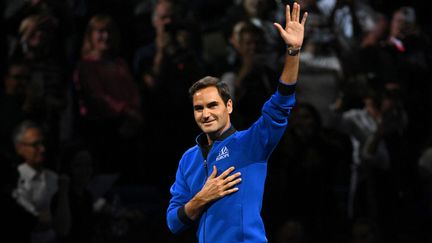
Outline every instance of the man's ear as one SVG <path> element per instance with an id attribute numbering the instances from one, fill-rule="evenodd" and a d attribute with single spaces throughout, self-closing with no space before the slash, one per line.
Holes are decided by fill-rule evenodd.
<path id="1" fill-rule="evenodd" d="M 227 105 L 228 113 L 231 114 L 233 110 L 233 104 L 232 99 L 229 99 L 227 102 L 226 107 Z"/>

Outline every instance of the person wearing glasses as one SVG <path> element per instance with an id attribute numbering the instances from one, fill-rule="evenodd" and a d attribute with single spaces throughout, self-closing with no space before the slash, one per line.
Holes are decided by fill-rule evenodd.
<path id="1" fill-rule="evenodd" d="M 38 221 L 32 232 L 31 238 L 31 242 L 49 243 L 56 242 L 58 233 L 67 232 L 67 224 L 63 222 L 67 219 L 67 213 L 62 214 L 67 206 L 67 193 L 60 193 L 66 190 L 68 182 L 67 178 L 60 177 L 54 172 L 44 167 L 45 153 L 44 136 L 41 128 L 35 123 L 31 121 L 24 121 L 16 127 L 13 136 L 13 140 L 16 153 L 24 160 L 18 167 L 19 177 L 17 187 L 14 191 L 13 195 L 19 204 L 26 210 L 37 217 Z M 51 207 L 52 199 L 55 193 L 65 196 L 59 200 L 60 202 L 56 212 L 51 212 Z"/>

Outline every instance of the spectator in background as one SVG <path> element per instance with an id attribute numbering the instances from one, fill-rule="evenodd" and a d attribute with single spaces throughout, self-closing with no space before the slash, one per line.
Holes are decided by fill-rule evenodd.
<path id="1" fill-rule="evenodd" d="M 395 67 L 391 74 L 394 79 L 384 81 L 391 81 L 400 82 L 402 90 L 406 96 L 405 98 L 410 116 L 415 117 L 416 121 L 423 121 L 428 123 L 419 122 L 415 124 L 419 129 L 417 135 L 423 140 L 415 144 L 419 145 L 425 141 L 424 133 L 420 134 L 420 130 L 427 129 L 427 124 L 431 124 L 432 118 L 429 111 L 432 107 L 432 100 L 430 99 L 432 90 L 432 84 L 427 77 L 431 77 L 432 57 L 432 44 L 418 25 L 416 12 L 413 7 L 405 6 L 396 10 L 391 19 L 389 36 L 385 59 L 381 58 L 383 65 L 390 65 Z M 417 117 L 421 114 L 424 117 Z"/>
<path id="2" fill-rule="evenodd" d="M 94 200 L 89 190 L 87 189 L 90 181 L 93 175 L 93 159 L 91 154 L 85 146 L 77 144 L 71 146 L 67 146 L 61 156 L 59 167 L 59 173 L 66 176 L 70 179 L 70 184 L 66 193 L 68 194 L 69 202 L 68 215 L 70 216 L 68 224 L 70 229 L 60 238 L 59 243 L 88 243 L 93 242 L 94 234 L 94 217 L 93 204 Z M 55 209 L 62 205 L 59 205 L 62 195 L 56 193 L 53 198 L 53 208 Z"/>
<path id="3" fill-rule="evenodd" d="M 322 126 L 321 118 L 316 108 L 307 103 L 298 103 L 294 109 L 289 121 L 289 125 L 269 164 L 269 175 L 267 187 L 274 197 L 268 198 L 269 203 L 274 206 L 269 211 L 268 217 L 273 223 L 274 227 L 278 227 L 286 220 L 293 220 L 302 226 L 308 242 L 334 242 L 337 234 L 342 232 L 347 221 L 345 202 L 348 195 L 349 183 L 349 167 L 351 160 L 351 144 L 348 136 Z M 290 200 L 284 200 L 288 196 Z"/>
<path id="4" fill-rule="evenodd" d="M 353 217 L 356 215 L 364 215 L 367 207 L 366 198 L 359 199 L 359 186 L 364 187 L 367 176 L 363 174 L 364 170 L 362 169 L 365 165 L 361 152 L 364 148 L 366 141 L 377 132 L 381 117 L 380 104 L 380 96 L 375 92 L 371 90 L 363 96 L 364 107 L 361 109 L 350 109 L 342 113 L 339 109 L 344 105 L 339 101 L 337 106 L 334 107 L 335 115 L 335 119 L 332 123 L 336 129 L 350 136 L 353 148 L 352 155 L 353 162 L 351 170 L 350 193 L 348 200 L 348 211 L 349 217 Z M 371 163 L 385 169 L 389 167 L 389 158 L 388 151 L 383 142 L 381 140 L 374 153 L 369 155 L 369 160 L 374 159 L 375 163 Z M 354 207 L 356 208 L 357 212 L 354 212 Z M 360 198 L 364 196 L 363 194 Z"/>
<path id="5" fill-rule="evenodd" d="M 302 54 L 300 58 L 302 66 L 301 73 L 304 81 L 299 85 L 300 90 L 307 90 L 307 92 L 299 92 L 298 99 L 303 102 L 312 104 L 319 112 L 322 119 L 323 126 L 329 126 L 329 116 L 328 108 L 340 91 L 344 70 L 342 70 L 342 64 L 336 46 L 336 36 L 334 34 L 327 18 L 321 9 L 320 9 L 316 0 L 305 0 L 303 5 L 304 11 L 308 11 L 311 20 L 308 24 L 307 28 L 308 32 L 305 36 L 305 41 L 302 47 Z"/>
<path id="6" fill-rule="evenodd" d="M 277 79 L 273 64 L 268 62 L 269 57 L 262 48 L 267 44 L 263 36 L 263 31 L 252 23 L 248 21 L 240 22 L 235 25 L 231 42 L 237 56 L 236 60 L 232 65 L 231 70 L 222 76 L 222 81 L 228 84 L 232 87 L 233 99 L 236 105 L 237 113 L 233 118 L 236 122 L 236 126 L 240 129 L 244 129 L 250 126 L 261 114 L 261 104 L 265 102 L 275 90 L 275 86 L 271 80 Z"/>
<path id="7" fill-rule="evenodd" d="M 28 16 L 22 21 L 19 29 L 20 39 L 12 54 L 11 59 L 23 62 L 27 62 L 30 67 L 30 79 L 28 83 L 28 90 L 31 91 L 32 104 L 41 118 L 37 120 L 47 129 L 50 142 L 57 144 L 59 137 L 59 121 L 66 104 L 65 93 L 66 95 L 66 80 L 67 74 L 64 61 L 65 59 L 61 47 L 61 43 L 58 38 L 58 20 L 51 15 L 36 14 Z"/>
<path id="8" fill-rule="evenodd" d="M 30 77 L 30 69 L 25 63 L 15 62 L 8 65 L 6 72 L 6 74 L 3 79 L 3 87 L 2 92 L 0 95 L 0 112 L 2 119 L 0 119 L 0 147 L 2 148 L 2 152 L 11 154 L 15 151 L 11 144 L 10 139 L 12 135 L 12 130 L 23 120 L 27 118 L 37 118 L 38 115 L 37 110 L 32 109 L 37 105 L 31 99 L 31 90 L 28 89 L 28 84 Z"/>
<path id="9" fill-rule="evenodd" d="M 144 146 L 148 149 L 147 157 L 157 159 L 161 152 L 165 154 L 168 161 L 175 160 L 189 144 L 183 137 L 192 137 L 196 129 L 190 116 L 186 111 L 190 109 L 190 102 L 187 91 L 192 82 L 202 77 L 205 69 L 196 49 L 200 42 L 193 22 L 186 22 L 184 16 L 179 16 L 177 4 L 173 1 L 161 0 L 155 4 L 152 16 L 152 25 L 156 34 L 152 42 L 138 49 L 135 54 L 134 62 L 137 73 L 137 79 L 142 89 L 143 107 L 146 115 L 147 139 L 148 143 Z M 166 142 L 164 138 L 169 137 L 174 144 L 169 153 L 165 153 L 166 149 Z M 152 178 L 157 174 L 153 173 L 147 177 L 151 183 L 162 183 L 156 178 Z M 173 163 L 169 170 L 175 171 L 175 167 Z M 146 166 L 161 166 L 156 164 L 149 164 Z M 168 106 L 171 112 L 165 111 Z M 168 183 L 162 187 L 167 187 Z M 180 125 L 181 129 L 177 129 Z"/>
<path id="10" fill-rule="evenodd" d="M 125 159 L 124 155 L 132 155 L 132 146 L 127 148 L 126 142 L 139 137 L 142 124 L 142 116 L 140 108 L 140 95 L 129 68 L 125 60 L 118 56 L 120 37 L 116 24 L 110 16 L 104 15 L 95 15 L 90 20 L 84 38 L 82 47 L 81 60 L 78 64 L 74 76 L 74 82 L 79 106 L 78 117 L 79 130 L 96 150 L 96 156 L 103 156 L 97 159 L 102 162 L 100 169 L 106 172 L 117 172 L 120 168 L 118 162 Z"/>
<path id="11" fill-rule="evenodd" d="M 168 68 L 177 73 L 177 75 L 171 74 L 177 78 L 190 69 L 200 69 L 198 58 L 195 48 L 199 43 L 196 39 L 196 34 L 191 26 L 193 26 L 192 23 L 188 23 L 181 21 L 177 11 L 178 7 L 174 2 L 167 0 L 160 0 L 155 3 L 152 15 L 152 24 L 155 34 L 153 41 L 141 47 L 135 53 L 134 62 L 134 70 L 139 81 L 147 88 L 152 90 L 158 88 L 156 87 L 164 84 L 161 82 L 168 78 L 166 72 Z"/>
<path id="12" fill-rule="evenodd" d="M 365 106 L 363 110 L 352 109 L 343 113 L 343 121 L 338 126 L 349 134 L 354 146 L 353 163 L 351 178 L 350 205 L 349 203 L 350 216 L 356 217 L 367 217 L 376 222 L 384 240 L 394 241 L 397 237 L 393 232 L 397 221 L 403 222 L 398 225 L 404 227 L 405 223 L 414 220 L 415 210 L 407 214 L 398 214 L 399 208 L 404 206 L 408 211 L 413 206 L 418 195 L 417 189 L 418 183 L 416 176 L 416 167 L 412 165 L 411 160 L 407 155 L 409 145 L 406 138 L 408 121 L 408 116 L 402 99 L 400 86 L 396 83 L 387 83 L 384 90 L 378 92 L 374 95 L 370 95 L 364 99 Z"/>
<path id="13" fill-rule="evenodd" d="M 30 243 L 31 237 L 31 233 L 36 224 L 37 220 L 36 216 L 35 216 L 26 210 L 13 198 L 12 194 L 16 187 L 19 176 L 15 164 L 6 156 L 0 155 L 0 196 L 2 221 L 4 222 L 0 229 L 3 239 L 7 239 L 7 241 L 17 243 Z"/>
<path id="14" fill-rule="evenodd" d="M 258 27 L 263 31 L 263 37 L 267 43 L 265 51 L 271 53 L 275 55 L 274 58 L 276 58 L 280 55 L 284 53 L 284 46 L 282 42 L 278 39 L 278 34 L 273 27 L 273 23 L 275 19 L 275 12 L 277 8 L 277 1 L 255 0 L 242 0 L 240 4 L 234 5 L 230 8 L 228 10 L 225 18 L 226 24 L 224 25 L 226 36 L 230 36 L 234 26 L 240 21 L 249 21 Z M 283 7 L 280 12 L 284 12 Z"/>
<path id="15" fill-rule="evenodd" d="M 45 155 L 44 137 L 41 128 L 31 121 L 24 121 L 16 128 L 13 138 L 17 154 L 24 160 L 18 167 L 19 178 L 17 187 L 14 192 L 14 196 L 19 204 L 38 219 L 37 223 L 32 232 L 31 239 L 31 243 L 51 243 L 57 241 L 57 236 L 63 234 L 67 228 L 67 224 L 64 223 L 67 216 L 67 206 L 68 200 L 64 192 L 67 188 L 67 180 L 58 177 L 56 173 L 44 167 Z M 50 211 L 53 195 L 57 192 L 61 193 L 62 197 L 60 200 L 59 206 L 55 212 Z"/>
<path id="16" fill-rule="evenodd" d="M 159 65 L 163 54 L 162 50 L 164 45 L 169 37 L 169 35 L 166 31 L 166 26 L 175 21 L 175 10 L 174 3 L 170 1 L 157 1 L 154 6 L 153 11 L 151 17 L 151 21 L 153 28 L 155 36 L 153 41 L 138 49 L 135 54 L 133 62 L 133 66 L 135 74 L 138 75 L 138 79 L 142 80 L 144 72 L 157 75 L 159 74 Z M 154 84 L 153 79 L 152 82 L 149 82 L 146 84 L 152 87 Z"/>

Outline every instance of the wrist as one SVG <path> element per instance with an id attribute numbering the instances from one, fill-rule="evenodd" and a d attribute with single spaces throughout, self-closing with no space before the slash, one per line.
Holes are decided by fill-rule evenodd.
<path id="1" fill-rule="evenodd" d="M 200 207 L 205 205 L 210 201 L 208 200 L 199 193 L 198 193 L 190 200 L 194 203 L 193 204 Z"/>
<path id="2" fill-rule="evenodd" d="M 301 47 L 302 46 L 297 46 L 289 45 L 287 44 L 286 46 L 287 54 L 291 56 L 296 56 L 300 53 Z"/>

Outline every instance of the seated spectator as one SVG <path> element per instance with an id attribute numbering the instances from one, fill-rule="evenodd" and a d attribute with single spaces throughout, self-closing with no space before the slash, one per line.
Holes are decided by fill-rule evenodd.
<path id="1" fill-rule="evenodd" d="M 64 210 L 67 205 L 67 199 L 62 199 L 63 204 L 59 205 L 57 212 L 51 212 L 51 206 L 53 195 L 57 192 L 65 189 L 60 182 L 58 175 L 54 172 L 44 167 L 45 155 L 44 137 L 41 128 L 31 121 L 24 121 L 16 128 L 13 138 L 17 154 L 24 160 L 18 167 L 19 178 L 17 187 L 14 192 L 14 196 L 19 204 L 38 219 L 37 223 L 32 232 L 31 239 L 31 243 L 49 243 L 56 242 L 57 235 L 63 233 L 64 224 L 62 224 L 64 215 Z"/>

